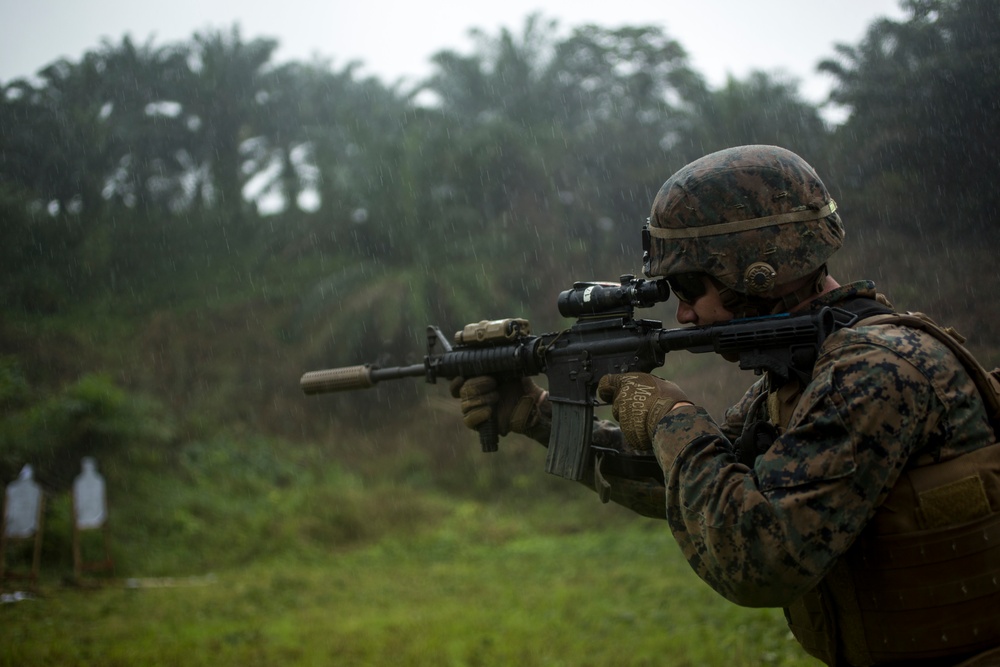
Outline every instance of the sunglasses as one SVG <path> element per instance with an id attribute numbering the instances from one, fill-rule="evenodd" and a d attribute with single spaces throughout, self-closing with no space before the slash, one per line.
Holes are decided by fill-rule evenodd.
<path id="1" fill-rule="evenodd" d="M 677 299 L 689 305 L 702 296 L 706 294 L 707 290 L 705 282 L 706 274 L 698 272 L 691 272 L 687 273 L 681 273 L 666 277 L 666 280 Z"/>

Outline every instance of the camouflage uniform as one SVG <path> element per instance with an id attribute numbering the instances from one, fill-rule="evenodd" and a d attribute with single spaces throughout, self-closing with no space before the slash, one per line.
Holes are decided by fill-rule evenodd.
<path id="1" fill-rule="evenodd" d="M 739 436 L 755 398 L 770 389 L 767 375 L 753 385 L 742 400 L 727 412 L 723 426 L 717 425 L 703 409 L 680 407 L 661 421 L 654 434 L 654 450 L 666 476 L 667 516 L 671 529 L 693 569 L 718 592 L 740 605 L 789 607 L 813 589 L 850 550 L 892 490 L 904 469 L 948 461 L 994 443 L 982 401 L 968 373 L 944 345 L 928 334 L 905 327 L 882 325 L 839 330 L 824 343 L 809 386 L 783 397 L 779 391 L 770 404 L 783 399 L 792 411 L 786 429 L 750 469 L 736 461 L 731 443 Z M 825 294 L 814 302 L 815 307 L 833 306 L 855 296 L 876 296 L 871 282 L 858 282 Z"/>
<path id="2" fill-rule="evenodd" d="M 701 408 L 685 406 L 666 413 L 652 433 L 652 446 L 665 480 L 665 488 L 650 477 L 625 479 L 595 471 L 593 487 L 609 498 L 649 516 L 665 516 L 692 569 L 721 595 L 743 606 L 784 606 L 793 634 L 808 652 L 832 665 L 915 664 L 953 664 L 962 657 L 1000 646 L 1000 451 L 974 380 L 950 348 L 931 333 L 897 322 L 864 322 L 838 331 L 824 341 L 807 387 L 763 376 L 718 424 Z M 877 298 L 873 283 L 861 281 L 825 293 L 826 261 L 843 243 L 844 231 L 835 203 L 811 166 L 790 151 L 773 146 L 742 146 L 707 155 L 676 172 L 658 191 L 644 234 L 644 273 L 667 278 L 677 293 L 686 275 L 711 277 L 723 307 L 739 318 L 787 311 L 807 302 L 811 308 L 846 307 Z M 770 424 L 777 438 L 748 467 L 734 451 L 734 443 L 754 422 Z M 596 422 L 593 442 L 633 454 L 631 445 L 607 422 Z M 550 426 L 544 418 L 535 437 L 541 441 Z"/>

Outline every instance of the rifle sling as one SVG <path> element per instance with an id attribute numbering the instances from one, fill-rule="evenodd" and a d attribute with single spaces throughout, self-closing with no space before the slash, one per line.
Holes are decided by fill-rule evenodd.
<path id="1" fill-rule="evenodd" d="M 635 479 L 652 478 L 664 484 L 664 474 L 654 454 L 631 454 L 608 448 L 592 446 L 591 448 L 595 454 L 595 463 L 597 470 L 601 476 L 608 475 L 623 478 Z"/>

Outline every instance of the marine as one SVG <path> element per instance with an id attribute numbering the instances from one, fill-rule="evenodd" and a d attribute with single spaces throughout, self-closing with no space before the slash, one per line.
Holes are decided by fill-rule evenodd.
<path id="1" fill-rule="evenodd" d="M 729 148 L 698 159 L 671 176 L 656 195 L 643 236 L 645 273 L 666 278 L 678 300 L 677 319 L 682 324 L 705 325 L 737 318 L 834 307 L 850 322 L 825 340 L 809 378 L 782 380 L 765 372 L 718 423 L 675 383 L 646 373 L 604 376 L 597 394 L 611 405 L 615 423 L 595 421 L 594 445 L 656 456 L 663 482 L 653 476 L 604 474 L 595 461 L 592 488 L 644 515 L 664 517 L 694 572 L 717 592 L 740 606 L 783 608 L 792 633 L 806 651 L 829 665 L 1000 665 L 1000 452 L 991 411 L 999 384 L 962 353 L 960 338 L 919 314 L 898 314 L 870 280 L 840 284 L 829 272 L 828 261 L 844 242 L 845 232 L 836 203 L 812 167 L 798 155 L 778 146 L 752 146 Z M 552 416 L 546 393 L 529 379 L 501 382 L 485 377 L 456 380 L 451 387 L 471 428 L 496 414 L 502 432 L 519 432 L 546 443 Z"/>

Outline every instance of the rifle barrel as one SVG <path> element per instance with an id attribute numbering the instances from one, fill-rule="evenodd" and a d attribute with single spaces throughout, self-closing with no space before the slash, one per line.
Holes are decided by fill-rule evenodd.
<path id="1" fill-rule="evenodd" d="M 401 367 L 379 368 L 370 364 L 359 365 L 307 372 L 300 378 L 300 387 L 306 395 L 369 388 L 383 380 L 389 380 L 407 377 L 425 376 L 426 372 L 426 364 L 415 364 Z"/>

